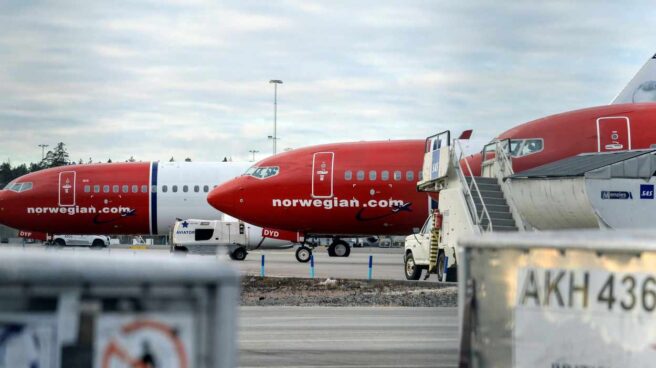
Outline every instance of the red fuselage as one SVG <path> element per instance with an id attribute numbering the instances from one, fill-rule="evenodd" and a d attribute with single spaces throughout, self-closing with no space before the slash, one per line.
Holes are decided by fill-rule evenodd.
<path id="1" fill-rule="evenodd" d="M 73 165 L 43 170 L 26 175 L 12 182 L 8 187 L 0 192 L 0 223 L 17 229 L 53 233 L 85 234 L 91 232 L 95 234 L 150 234 L 150 185 L 151 163 L 117 163 L 113 164 Z M 12 186 L 25 184 L 29 182 L 29 189 L 18 186 L 11 190 Z M 113 191 L 115 185 L 119 185 L 117 193 Z M 127 192 L 122 191 L 124 185 L 127 185 Z"/>
<path id="2" fill-rule="evenodd" d="M 411 141 L 365 142 L 325 145 L 303 148 L 268 158 L 254 165 L 253 172 L 218 186 L 208 197 L 210 204 L 223 212 L 259 226 L 301 232 L 307 235 L 324 235 L 409 234 L 426 220 L 428 200 L 425 195 L 416 191 L 417 174 L 423 162 L 424 140 Z M 585 152 L 611 151 L 646 148 L 656 143 L 656 103 L 601 106 L 554 115 L 520 125 L 499 135 L 500 140 L 511 139 L 513 170 L 518 172 Z M 482 153 L 466 157 L 474 175 L 480 176 Z M 399 180 L 393 176 L 397 172 L 401 175 Z M 386 200 L 381 207 L 376 201 Z M 413 173 L 412 179 L 405 175 L 409 172 Z M 391 200 L 401 200 L 391 204 Z"/>
<path id="3" fill-rule="evenodd" d="M 426 194 L 416 191 L 416 184 L 422 163 L 424 140 L 419 140 L 329 144 L 298 149 L 267 158 L 254 165 L 247 173 L 212 191 L 208 197 L 209 203 L 224 213 L 271 228 L 296 231 L 313 235 L 327 235 L 407 234 L 422 225 L 427 216 L 429 199 Z"/>
<path id="4" fill-rule="evenodd" d="M 497 139 L 502 140 L 511 139 L 511 148 L 516 148 L 512 155 L 513 170 L 518 172 L 585 152 L 600 152 L 647 148 L 656 143 L 656 103 L 639 103 L 601 106 L 567 112 L 550 116 L 519 125 L 500 134 Z M 481 153 L 467 157 L 474 175 L 480 175 L 481 163 Z M 542 148 L 531 152 L 527 144 L 525 150 L 521 142 L 529 142 L 534 139 L 542 139 Z"/>

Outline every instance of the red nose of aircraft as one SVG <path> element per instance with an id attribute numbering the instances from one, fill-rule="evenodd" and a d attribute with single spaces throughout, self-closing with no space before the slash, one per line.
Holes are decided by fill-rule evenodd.
<path id="1" fill-rule="evenodd" d="M 5 192 L 4 190 L 0 190 L 0 223 L 4 223 L 4 216 L 5 211 L 4 204 L 4 196 Z"/>
<path id="2" fill-rule="evenodd" d="M 218 210 L 229 215 L 239 218 L 239 214 L 237 212 L 236 214 L 239 201 L 243 201 L 243 198 L 240 198 L 240 193 L 243 189 L 241 182 L 242 178 L 236 178 L 214 188 L 208 195 L 207 200 L 209 204 Z"/>

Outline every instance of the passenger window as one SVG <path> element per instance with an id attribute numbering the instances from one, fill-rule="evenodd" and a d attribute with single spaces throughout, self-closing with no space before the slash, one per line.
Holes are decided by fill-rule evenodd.
<path id="1" fill-rule="evenodd" d="M 100 191 L 100 185 L 94 185 L 94 190 L 93 188 L 94 193 L 99 193 Z"/>
<path id="2" fill-rule="evenodd" d="M 113 185 L 112 189 L 113 193 L 118 193 L 119 191 L 119 185 Z"/>
<path id="3" fill-rule="evenodd" d="M 205 193 L 209 192 L 209 187 L 208 185 L 204 185 L 203 190 Z"/>
<path id="4" fill-rule="evenodd" d="M 418 176 L 418 181 L 422 181 L 423 179 L 423 173 L 422 171 L 418 171 L 417 178 Z"/>
<path id="5" fill-rule="evenodd" d="M 195 185 L 194 188 L 194 192 L 198 193 L 200 191 L 200 187 L 197 185 Z"/>
<path id="6" fill-rule="evenodd" d="M 369 173 L 369 180 L 371 181 L 375 181 L 377 176 L 377 172 L 375 170 L 371 170 Z"/>
<path id="7" fill-rule="evenodd" d="M 156 193 L 157 191 L 157 187 L 156 185 L 152 185 L 151 187 L 151 191 L 152 193 Z"/>
<path id="8" fill-rule="evenodd" d="M 147 193 L 148 191 L 148 185 L 142 185 L 141 188 L 141 192 L 143 193 Z"/>
<path id="9" fill-rule="evenodd" d="M 381 172 L 381 180 L 385 181 L 389 180 L 389 171 L 385 170 Z"/>
<path id="10" fill-rule="evenodd" d="M 162 192 L 166 193 L 168 191 L 168 187 L 167 185 L 163 185 L 162 190 Z"/>
<path id="11" fill-rule="evenodd" d="M 348 181 L 352 180 L 352 172 L 351 170 L 347 170 L 344 175 L 344 179 Z"/>
<path id="12" fill-rule="evenodd" d="M 399 170 L 395 171 L 394 172 L 394 180 L 396 181 L 400 181 L 402 176 L 402 175 L 401 171 L 397 171 Z"/>
<path id="13" fill-rule="evenodd" d="M 124 193 L 128 193 L 129 191 L 129 186 L 127 185 L 123 185 L 122 188 L 122 192 Z"/>
<path id="14" fill-rule="evenodd" d="M 177 193 L 178 188 L 177 185 L 173 185 L 172 188 L 172 192 Z"/>
<path id="15" fill-rule="evenodd" d="M 110 186 L 108 185 L 104 185 L 103 188 L 103 192 L 105 193 L 109 193 L 110 191 Z"/>
<path id="16" fill-rule="evenodd" d="M 138 193 L 138 185 L 132 185 L 132 193 Z"/>
<path id="17" fill-rule="evenodd" d="M 364 180 L 365 174 L 363 170 L 358 170 L 356 174 L 356 177 L 358 181 L 360 181 Z"/>
<path id="18" fill-rule="evenodd" d="M 91 191 L 91 186 L 89 185 L 85 185 L 84 188 L 84 192 L 86 193 L 90 193 Z"/>
<path id="19" fill-rule="evenodd" d="M 409 181 L 413 181 L 414 177 L 414 172 L 409 170 L 409 171 L 406 172 L 406 180 Z"/>
<path id="20" fill-rule="evenodd" d="M 183 187 L 183 192 L 186 192 L 184 193 L 188 192 L 188 187 L 189 186 L 185 185 Z"/>

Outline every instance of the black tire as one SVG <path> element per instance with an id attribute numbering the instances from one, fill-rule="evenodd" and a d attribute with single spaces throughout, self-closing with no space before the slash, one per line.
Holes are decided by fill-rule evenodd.
<path id="1" fill-rule="evenodd" d="M 334 246 L 333 250 L 336 257 L 348 257 L 350 254 L 351 249 L 348 243 L 342 240 L 341 240 L 339 241 L 338 241 L 333 244 Z"/>
<path id="2" fill-rule="evenodd" d="M 54 245 L 59 246 L 66 246 L 66 243 L 64 239 L 58 238 L 54 240 Z"/>
<path id="3" fill-rule="evenodd" d="M 105 247 L 105 242 L 100 239 L 96 239 L 92 241 L 91 247 L 96 247 L 100 248 Z"/>
<path id="4" fill-rule="evenodd" d="M 458 280 L 457 273 L 457 266 L 452 266 L 447 269 L 446 277 L 446 281 L 449 282 L 457 282 Z"/>
<path id="5" fill-rule="evenodd" d="M 310 258 L 312 254 L 312 250 L 309 248 L 305 246 L 300 246 L 296 251 L 295 255 L 298 262 L 305 263 L 309 262 Z"/>
<path id="6" fill-rule="evenodd" d="M 230 258 L 234 260 L 241 261 L 245 260 L 246 257 L 248 253 L 245 248 L 240 246 L 241 247 L 237 247 L 234 251 L 230 253 Z"/>
<path id="7" fill-rule="evenodd" d="M 334 257 L 336 256 L 335 251 L 335 244 L 333 241 L 333 243 L 329 245 L 328 250 L 328 254 L 330 257 Z"/>
<path id="8" fill-rule="evenodd" d="M 445 281 L 444 278 L 445 266 L 444 268 L 445 255 L 443 250 L 440 250 L 438 254 L 436 272 L 438 279 L 438 281 Z"/>
<path id="9" fill-rule="evenodd" d="M 408 253 L 405 258 L 404 266 L 404 270 L 405 276 L 407 280 L 419 280 L 422 272 L 422 268 L 416 265 L 413 258 L 412 253 Z"/>

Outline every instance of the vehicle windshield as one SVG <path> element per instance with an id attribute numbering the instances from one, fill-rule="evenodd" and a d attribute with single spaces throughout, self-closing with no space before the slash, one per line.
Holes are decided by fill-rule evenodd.
<path id="1" fill-rule="evenodd" d="M 251 166 L 243 175 L 251 176 L 259 179 L 263 179 L 271 177 L 277 175 L 279 171 L 279 167 L 275 166 L 263 166 L 265 167 Z"/>

